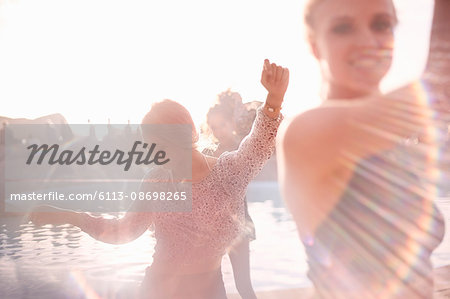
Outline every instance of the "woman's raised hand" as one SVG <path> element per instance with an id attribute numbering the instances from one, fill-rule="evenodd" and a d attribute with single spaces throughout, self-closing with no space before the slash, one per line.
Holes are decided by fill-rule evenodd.
<path id="1" fill-rule="evenodd" d="M 289 81 L 289 69 L 278 66 L 274 63 L 270 63 L 269 59 L 265 59 L 262 73 L 261 78 L 261 82 L 268 92 L 268 97 L 266 102 L 270 107 L 277 108 L 281 107 L 283 101 L 284 95 L 287 89 Z"/>

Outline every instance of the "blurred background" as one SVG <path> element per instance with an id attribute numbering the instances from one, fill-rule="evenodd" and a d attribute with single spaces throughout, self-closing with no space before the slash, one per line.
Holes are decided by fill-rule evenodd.
<path id="1" fill-rule="evenodd" d="M 316 106 L 319 102 L 319 73 L 304 38 L 302 12 L 304 1 L 280 0 L 215 1 L 199 0 L 186 1 L 102 0 L 0 0 L 0 96 L 1 108 L 0 115 L 13 118 L 21 117 L 34 118 L 47 114 L 60 113 L 71 123 L 106 123 L 109 118 L 112 123 L 139 123 L 153 101 L 169 98 L 180 102 L 189 108 L 197 125 L 203 120 L 210 105 L 215 101 L 217 94 L 230 88 L 241 94 L 244 102 L 257 100 L 264 101 L 266 92 L 259 82 L 264 58 L 290 68 L 291 76 L 283 112 L 287 115 Z M 397 31 L 396 57 L 393 69 L 383 84 L 384 89 L 390 89 L 418 76 L 425 65 L 433 7 L 433 0 L 396 0 L 400 22 Z"/>

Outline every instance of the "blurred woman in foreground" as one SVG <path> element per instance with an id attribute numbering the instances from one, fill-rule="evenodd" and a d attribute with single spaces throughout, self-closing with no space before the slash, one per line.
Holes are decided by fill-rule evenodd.
<path id="1" fill-rule="evenodd" d="M 292 213 L 307 253 L 309 268 L 308 276 L 314 284 L 317 295 L 324 298 L 431 298 L 433 293 L 433 272 L 430 255 L 443 239 L 444 225 L 442 216 L 435 206 L 432 177 L 434 168 L 433 153 L 434 147 L 432 115 L 419 84 L 415 83 L 385 95 L 380 94 L 379 83 L 391 66 L 394 40 L 393 32 L 397 21 L 395 9 L 391 0 L 310 0 L 306 10 L 305 19 L 312 51 L 320 65 L 323 84 L 323 103 L 320 107 L 301 114 L 286 122 L 281 130 L 278 142 L 279 176 L 283 195 Z"/>

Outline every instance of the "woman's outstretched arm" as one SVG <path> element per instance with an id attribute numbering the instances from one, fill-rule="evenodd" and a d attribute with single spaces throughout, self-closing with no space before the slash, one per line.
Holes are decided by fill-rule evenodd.
<path id="1" fill-rule="evenodd" d="M 122 244 L 130 242 L 142 235 L 153 223 L 155 212 L 158 209 L 157 204 L 152 201 L 144 201 L 136 200 L 129 208 L 127 212 L 120 218 L 115 218 L 109 219 L 102 217 L 96 217 L 84 212 L 77 212 L 58 208 L 50 206 L 40 206 L 34 209 L 29 217 L 32 222 L 39 226 L 47 224 L 58 225 L 67 224 L 71 224 L 78 227 L 83 231 L 98 240 L 106 243 L 117 244 Z M 158 167 L 152 169 L 146 174 L 141 183 L 140 190 L 144 192 L 155 191 L 167 191 L 171 188 L 169 172 Z"/>
<path id="2" fill-rule="evenodd" d="M 49 206 L 41 206 L 33 211 L 28 218 L 37 225 L 53 224 L 54 225 L 71 224 L 78 227 L 85 232 L 94 238 L 105 243 L 118 244 L 122 244 L 130 242 L 134 240 L 144 233 L 148 229 L 152 222 L 151 212 L 127 212 L 123 217 L 119 218 L 108 219 L 103 217 L 95 217 L 87 213 L 65 210 Z"/>

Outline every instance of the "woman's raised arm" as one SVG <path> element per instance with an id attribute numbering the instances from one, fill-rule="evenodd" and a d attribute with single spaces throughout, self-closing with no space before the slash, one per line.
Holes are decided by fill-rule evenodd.
<path id="1" fill-rule="evenodd" d="M 280 113 L 281 107 L 287 87 L 289 79 L 289 70 L 265 60 L 264 67 L 262 73 L 261 82 L 268 92 L 267 100 L 264 107 L 258 109 L 256 118 L 250 133 L 241 143 L 237 151 L 229 152 L 225 152 L 218 160 L 218 166 L 225 171 L 222 180 L 225 190 L 241 190 L 240 186 L 247 186 L 250 181 L 254 178 L 274 152 L 275 148 L 275 139 L 279 125 L 282 119 Z"/>

